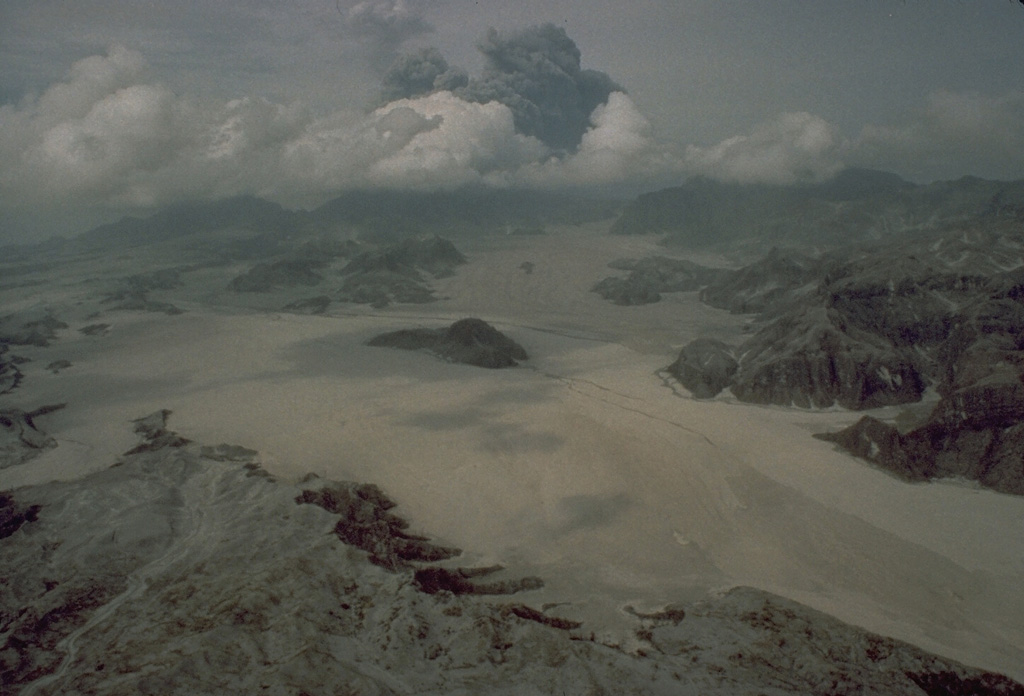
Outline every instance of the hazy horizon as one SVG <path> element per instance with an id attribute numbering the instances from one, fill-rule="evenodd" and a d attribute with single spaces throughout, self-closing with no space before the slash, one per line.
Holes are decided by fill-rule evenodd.
<path id="1" fill-rule="evenodd" d="M 582 4 L 377 0 L 231 6 L 183 0 L 157 6 L 100 0 L 70 6 L 50 1 L 0 8 L 0 55 L 6 67 L 0 80 L 0 237 L 9 242 L 67 236 L 125 215 L 144 214 L 169 203 L 253 194 L 292 207 L 313 207 L 349 189 L 449 190 L 468 185 L 540 190 L 641 192 L 674 185 L 697 173 L 729 181 L 787 183 L 823 179 L 850 165 L 891 171 L 918 183 L 970 175 L 1003 180 L 1024 178 L 1024 83 L 1017 68 L 1024 13 L 1018 2 L 777 3 L 749 8 L 708 2 L 651 3 L 624 10 L 606 0 Z"/>

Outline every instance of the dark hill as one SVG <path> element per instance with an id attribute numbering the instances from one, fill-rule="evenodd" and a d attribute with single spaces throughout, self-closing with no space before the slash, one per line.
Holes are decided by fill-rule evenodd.
<path id="1" fill-rule="evenodd" d="M 511 367 L 529 358 L 526 352 L 520 345 L 480 319 L 468 318 L 457 321 L 445 329 L 410 329 L 382 334 L 370 340 L 367 345 L 412 350 L 426 350 L 448 361 L 489 368 Z"/>

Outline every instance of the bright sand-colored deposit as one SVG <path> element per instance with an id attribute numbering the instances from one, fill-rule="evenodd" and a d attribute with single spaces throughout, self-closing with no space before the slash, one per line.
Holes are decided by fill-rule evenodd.
<path id="1" fill-rule="evenodd" d="M 658 253 L 647 241 L 570 230 L 555 236 L 459 243 L 471 262 L 435 285 L 442 302 L 376 310 L 351 308 L 316 317 L 258 312 L 223 305 L 191 287 L 167 295 L 188 312 L 175 316 L 122 312 L 102 342 L 69 330 L 58 345 L 29 351 L 37 365 L 61 356 L 76 366 L 58 375 L 34 372 L 17 393 L 25 403 L 68 402 L 47 424 L 60 445 L 26 466 L 0 471 L 0 489 L 77 475 L 107 466 L 135 441 L 127 422 L 161 407 L 171 409 L 173 429 L 197 441 L 238 443 L 259 450 L 268 471 L 295 479 L 307 473 L 380 484 L 418 531 L 465 549 L 473 560 L 500 563 L 544 577 L 548 585 L 536 602 L 574 599 L 613 630 L 621 605 L 650 606 L 741 583 L 789 596 L 845 620 L 970 664 L 1024 677 L 1024 500 L 957 483 L 906 484 L 810 436 L 854 421 L 859 413 L 756 407 L 726 399 L 698 402 L 658 374 L 682 344 L 703 332 L 737 337 L 746 319 L 704 307 L 690 293 L 644 307 L 616 307 L 588 291 L 612 259 Z M 532 359 L 513 370 L 493 371 L 443 363 L 426 354 L 366 347 L 363 342 L 383 331 L 416 326 L 438 327 L 465 316 L 481 316 L 524 346 Z"/>

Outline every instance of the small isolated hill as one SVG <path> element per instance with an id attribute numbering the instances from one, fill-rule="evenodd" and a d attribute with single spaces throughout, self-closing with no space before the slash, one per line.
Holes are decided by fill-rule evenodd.
<path id="1" fill-rule="evenodd" d="M 529 358 L 525 349 L 483 320 L 475 318 L 467 318 L 457 321 L 445 329 L 406 329 L 379 335 L 369 341 L 367 345 L 412 350 L 425 350 L 447 361 L 489 368 L 511 367 Z"/>

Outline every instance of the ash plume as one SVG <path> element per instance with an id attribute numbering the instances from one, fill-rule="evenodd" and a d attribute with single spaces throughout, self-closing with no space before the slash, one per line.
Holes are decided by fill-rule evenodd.
<path id="1" fill-rule="evenodd" d="M 381 97 L 384 101 L 422 96 L 439 91 L 449 91 L 465 101 L 482 104 L 497 102 L 511 109 L 517 133 L 536 138 L 555 151 L 575 152 L 591 125 L 590 118 L 596 107 L 606 103 L 613 92 L 625 92 L 606 73 L 582 69 L 580 50 L 563 29 L 549 23 L 505 34 L 491 28 L 477 46 L 485 58 L 485 68 L 480 76 L 468 80 L 463 71 L 451 67 L 436 48 L 430 48 L 402 56 L 391 66 L 384 78 Z"/>
<path id="2" fill-rule="evenodd" d="M 418 51 L 400 56 L 390 67 L 382 80 L 380 99 L 382 105 L 401 99 L 414 98 L 440 91 L 452 91 L 466 87 L 469 81 L 468 75 L 464 71 L 451 68 L 439 50 L 434 47 L 426 47 Z"/>

